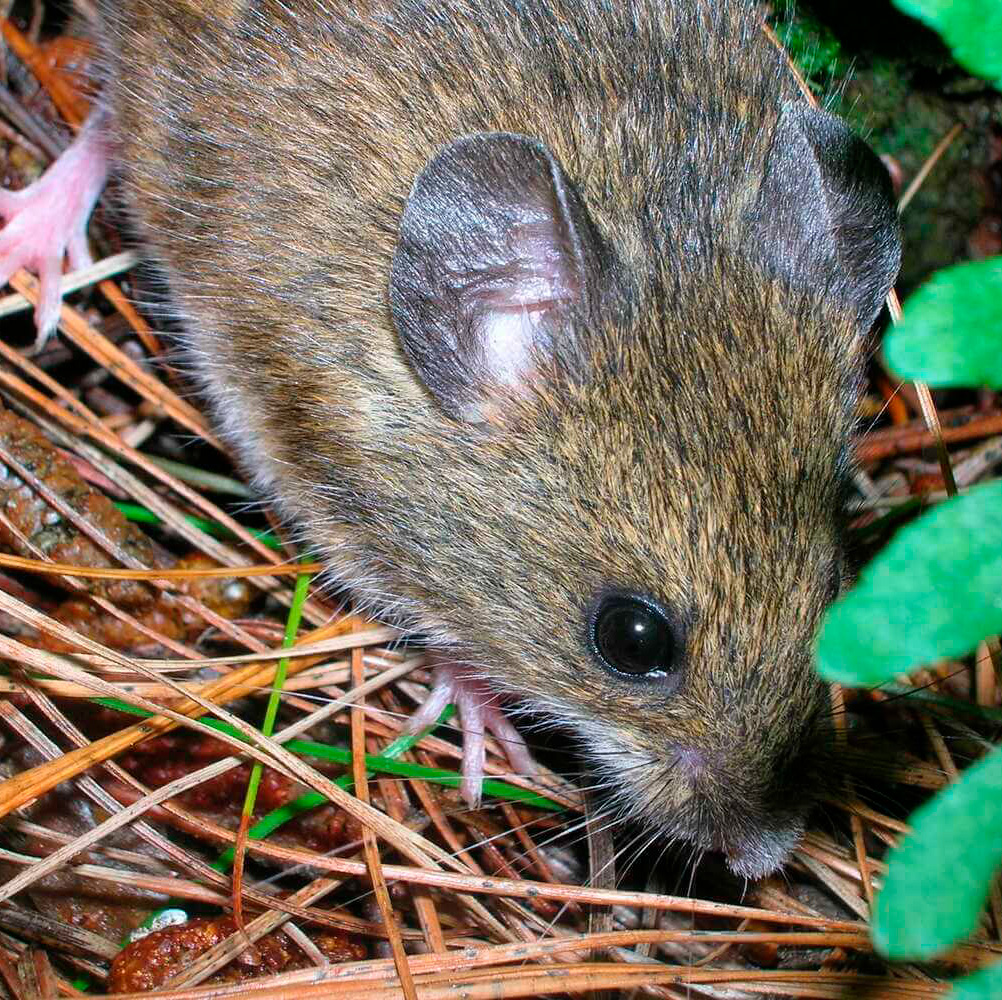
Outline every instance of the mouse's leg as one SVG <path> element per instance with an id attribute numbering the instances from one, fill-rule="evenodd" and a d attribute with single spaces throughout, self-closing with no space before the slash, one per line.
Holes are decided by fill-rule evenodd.
<path id="1" fill-rule="evenodd" d="M 105 114 L 97 111 L 87 121 L 74 141 L 37 181 L 20 191 L 0 190 L 0 216 L 6 221 L 0 236 L 0 287 L 19 269 L 26 268 L 39 277 L 39 300 L 36 310 L 36 350 L 42 346 L 54 330 L 58 321 L 62 297 L 60 287 L 65 257 L 74 271 L 92 263 L 86 236 L 88 220 L 107 178 L 108 158 Z"/>
<path id="2" fill-rule="evenodd" d="M 486 754 L 485 736 L 488 732 L 500 743 L 515 771 L 520 774 L 534 774 L 538 768 L 523 738 L 501 709 L 498 694 L 486 682 L 464 673 L 464 669 L 436 656 L 432 685 L 428 698 L 409 721 L 409 730 L 414 731 L 433 725 L 450 702 L 456 705 L 463 736 L 461 795 L 472 808 L 478 808 L 481 800 Z"/>

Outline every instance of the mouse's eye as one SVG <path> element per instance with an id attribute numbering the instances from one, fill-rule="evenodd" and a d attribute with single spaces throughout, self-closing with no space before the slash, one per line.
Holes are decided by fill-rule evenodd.
<path id="1" fill-rule="evenodd" d="M 672 624 L 662 610 L 649 601 L 632 596 L 614 595 L 602 600 L 591 618 L 590 641 L 594 652 L 606 667 L 616 673 L 637 676 L 668 673 L 674 668 L 677 649 Z"/>

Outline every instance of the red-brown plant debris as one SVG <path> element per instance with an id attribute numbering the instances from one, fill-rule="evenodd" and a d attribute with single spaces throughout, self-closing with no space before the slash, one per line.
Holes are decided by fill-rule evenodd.
<path id="1" fill-rule="evenodd" d="M 203 919 L 190 920 L 184 924 L 152 932 L 124 948 L 112 963 L 108 981 L 108 993 L 151 992 L 185 969 L 196 958 L 236 932 L 236 924 L 231 918 Z M 310 968 L 313 964 L 303 951 L 282 933 L 271 933 L 245 948 L 229 966 L 206 981 L 208 985 L 220 983 L 241 983 L 246 980 L 293 970 Z M 331 963 L 358 961 L 366 956 L 366 949 L 356 937 L 328 930 L 314 930 L 309 937 L 325 960 Z"/>

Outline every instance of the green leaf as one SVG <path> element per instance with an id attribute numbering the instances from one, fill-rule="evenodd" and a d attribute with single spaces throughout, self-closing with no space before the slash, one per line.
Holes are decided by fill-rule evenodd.
<path id="1" fill-rule="evenodd" d="M 913 830 L 888 857 L 889 870 L 883 888 L 875 900 L 872 934 L 876 948 L 887 956 L 902 959 L 929 959 L 974 931 L 988 896 L 991 881 L 1002 860 L 1002 749 L 997 749 L 967 770 L 958 781 L 917 810 L 911 818 Z"/>
<path id="2" fill-rule="evenodd" d="M 981 970 L 957 982 L 946 1000 L 995 1000 L 1002 995 L 1002 962 L 991 967 Z"/>
<path id="3" fill-rule="evenodd" d="M 939 271 L 905 303 L 903 322 L 888 332 L 884 342 L 884 355 L 890 367 L 904 379 L 925 381 L 937 386 L 988 386 L 1002 389 L 1002 256 L 987 260 L 962 264 Z M 1002 52 L 1002 39 L 1000 35 L 997 48 Z"/>
<path id="4" fill-rule="evenodd" d="M 894 0 L 895 5 L 908 14 L 925 23 L 939 33 L 950 48 L 957 61 L 970 71 L 989 80 L 998 88 L 1002 79 L 1002 47 L 998 44 L 1002 34 L 1002 5 L 996 0 Z"/>
<path id="5" fill-rule="evenodd" d="M 855 588 L 830 609 L 820 633 L 817 650 L 820 671 L 826 679 L 857 686 L 878 684 L 925 663 L 969 653 L 982 638 L 1002 632 L 1002 481 L 994 481 L 941 504 L 914 523 L 902 528 L 880 554 L 865 568 Z"/>

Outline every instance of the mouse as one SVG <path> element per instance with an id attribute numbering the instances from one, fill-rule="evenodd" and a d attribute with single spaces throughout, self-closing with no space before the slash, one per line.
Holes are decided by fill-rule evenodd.
<path id="1" fill-rule="evenodd" d="M 164 273 L 191 369 L 248 477 L 310 544 L 366 613 L 423 637 L 436 662 L 431 696 L 415 718 L 428 722 L 450 700 L 461 708 L 465 796 L 478 798 L 486 732 L 497 735 L 520 771 L 533 765 L 512 718 L 528 708 L 572 734 L 610 821 L 722 855 L 735 875 L 755 879 L 782 867 L 799 840 L 835 753 L 828 692 L 811 666 L 815 631 L 846 576 L 844 507 L 852 471 L 852 435 L 870 331 L 899 269 L 900 237 L 891 183 L 877 156 L 842 120 L 807 103 L 782 55 L 764 35 L 757 5 L 743 0 L 380 0 L 368 2 L 249 0 L 99 0 L 96 35 L 103 62 L 101 104 L 68 151 L 32 189 L 0 198 L 0 278 L 25 265 L 41 272 L 40 336 L 54 325 L 63 257 L 86 259 L 86 215 L 110 163 L 120 177 L 144 251 Z"/>

